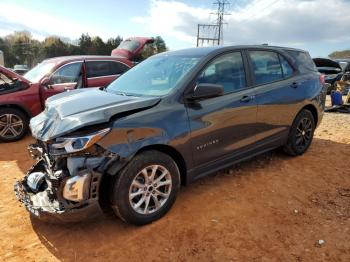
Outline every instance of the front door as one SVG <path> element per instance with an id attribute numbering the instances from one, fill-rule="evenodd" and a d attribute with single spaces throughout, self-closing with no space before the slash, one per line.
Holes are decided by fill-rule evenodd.
<path id="1" fill-rule="evenodd" d="M 233 52 L 219 56 L 206 66 L 197 79 L 197 83 L 203 83 L 218 84 L 224 86 L 224 95 L 219 97 L 188 103 L 187 107 L 191 130 L 191 138 L 193 155 L 194 161 L 196 166 L 204 165 L 220 158 L 224 158 L 229 155 L 255 142 L 255 130 L 257 107 L 254 97 L 254 89 L 247 88 L 246 72 L 241 52 Z"/>
<path id="2" fill-rule="evenodd" d="M 82 87 L 83 81 L 83 72 L 82 68 L 83 62 L 71 62 L 73 63 L 66 64 L 57 69 L 51 76 L 49 82 L 46 86 L 41 86 L 41 96 L 42 104 L 44 105 L 46 99 L 51 96 L 62 92 L 72 90 L 76 88 Z"/>

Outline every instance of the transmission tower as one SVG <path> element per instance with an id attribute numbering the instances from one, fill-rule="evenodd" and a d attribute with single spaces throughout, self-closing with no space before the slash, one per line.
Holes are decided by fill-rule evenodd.
<path id="1" fill-rule="evenodd" d="M 198 24 L 197 33 L 197 47 L 202 46 L 206 43 L 208 45 L 218 45 L 223 44 L 223 24 L 226 24 L 224 20 L 224 16 L 229 14 L 230 13 L 226 13 L 225 9 L 230 5 L 230 2 L 226 0 L 218 0 L 213 3 L 213 4 L 216 8 L 216 12 L 210 14 L 212 14 L 216 15 L 216 20 L 214 23 L 210 24 Z"/>

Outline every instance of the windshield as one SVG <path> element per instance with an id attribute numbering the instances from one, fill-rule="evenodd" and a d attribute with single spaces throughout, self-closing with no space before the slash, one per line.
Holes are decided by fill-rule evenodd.
<path id="1" fill-rule="evenodd" d="M 24 76 L 26 79 L 33 83 L 38 82 L 39 82 L 40 79 L 52 71 L 55 65 L 55 63 L 44 62 L 39 64 L 32 69 L 27 72 Z"/>
<path id="2" fill-rule="evenodd" d="M 119 93 L 124 95 L 147 96 L 160 96 L 168 94 L 185 75 L 196 65 L 200 58 L 199 57 L 179 56 L 156 56 L 148 59 L 134 67 L 110 84 L 107 89 L 108 92 Z"/>

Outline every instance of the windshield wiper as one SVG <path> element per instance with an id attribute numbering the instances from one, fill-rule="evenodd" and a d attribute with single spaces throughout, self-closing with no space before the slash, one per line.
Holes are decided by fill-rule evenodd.
<path id="1" fill-rule="evenodd" d="M 114 92 L 119 95 L 126 96 L 128 95 L 124 92 L 118 91 Z"/>

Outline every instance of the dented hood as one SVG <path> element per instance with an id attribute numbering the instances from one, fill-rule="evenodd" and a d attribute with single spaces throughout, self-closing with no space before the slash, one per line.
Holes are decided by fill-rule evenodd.
<path id="1" fill-rule="evenodd" d="M 72 91 L 59 94 L 47 99 L 45 111 L 30 120 L 30 126 L 33 136 L 38 139 L 43 141 L 47 141 L 57 137 L 65 135 L 85 126 L 109 122 L 111 117 L 117 114 L 139 109 L 145 109 L 156 105 L 160 100 L 160 98 L 150 97 L 142 97 L 124 96 L 106 92 L 98 89 L 79 89 Z"/>
<path id="2" fill-rule="evenodd" d="M 25 78 L 17 73 L 4 67 L 0 65 L 0 73 L 1 73 L 5 75 L 11 79 L 18 79 L 22 81 L 23 82 L 30 84 L 30 81 Z"/>

